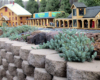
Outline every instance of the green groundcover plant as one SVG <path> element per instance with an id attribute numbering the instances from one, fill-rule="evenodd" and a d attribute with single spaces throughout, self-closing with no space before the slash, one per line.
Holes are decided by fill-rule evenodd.
<path id="1" fill-rule="evenodd" d="M 24 26 L 11 27 L 0 27 L 0 28 L 3 32 L 3 35 L 0 36 L 2 38 L 6 38 L 4 37 L 11 39 L 12 40 L 19 39 L 23 38 L 24 39 L 31 34 L 28 34 L 38 29 L 36 27 L 32 27 L 27 25 L 22 25 Z M 23 33 L 27 33 L 24 35 L 20 35 Z"/>
<path id="2" fill-rule="evenodd" d="M 53 38 L 55 39 L 51 39 L 49 43 L 49 40 L 47 43 L 43 43 L 43 45 L 40 45 L 39 48 L 44 49 L 44 48 L 49 49 L 53 49 L 59 52 L 60 54 L 61 52 L 60 57 L 61 57 L 68 61 L 79 62 L 91 61 L 97 56 L 97 52 L 93 53 L 95 54 L 90 54 L 93 52 L 94 48 L 92 44 L 93 43 L 93 39 L 92 41 L 85 35 L 81 33 L 77 32 L 77 31 L 76 29 L 70 30 L 71 29 L 67 30 L 63 30 L 63 32 L 58 32 L 60 33 Z"/>

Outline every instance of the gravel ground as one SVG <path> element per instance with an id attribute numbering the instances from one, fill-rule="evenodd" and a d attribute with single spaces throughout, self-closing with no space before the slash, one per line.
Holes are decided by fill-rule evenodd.
<path id="1" fill-rule="evenodd" d="M 39 28 L 37 29 L 45 32 L 56 31 L 62 31 L 64 29 L 62 28 L 54 28 L 56 29 L 48 28 Z M 90 30 L 80 29 L 76 29 L 79 31 L 85 33 L 100 33 L 100 30 Z"/>

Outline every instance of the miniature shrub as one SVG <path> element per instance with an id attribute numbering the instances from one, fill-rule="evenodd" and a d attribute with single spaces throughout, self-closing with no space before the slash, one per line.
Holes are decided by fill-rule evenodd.
<path id="1" fill-rule="evenodd" d="M 22 25 L 24 26 L 12 27 L 1 27 L 2 32 L 3 30 L 3 35 L 0 36 L 1 37 L 7 37 L 12 40 L 19 39 L 23 38 L 24 39 L 28 36 L 29 36 L 30 33 L 36 30 L 37 30 L 37 28 L 26 25 Z M 26 35 L 21 35 L 23 33 Z"/>
<path id="2" fill-rule="evenodd" d="M 96 51 L 94 54 L 90 54 L 92 53 L 94 49 L 93 45 L 91 45 L 93 41 L 91 41 L 88 37 L 83 34 L 78 33 L 80 32 L 76 32 L 78 31 L 74 29 L 72 30 L 64 30 L 61 34 L 61 32 L 57 35 L 53 38 L 55 39 L 51 39 L 50 42 L 44 43 L 42 44 L 44 45 L 41 45 L 38 47 L 43 49 L 44 48 L 49 49 L 47 48 L 56 50 L 61 53 L 63 54 L 60 54 L 60 57 L 64 58 L 65 60 L 70 61 L 79 62 L 90 61 L 95 58 L 97 54 Z M 75 34 L 77 33 L 77 35 Z"/>

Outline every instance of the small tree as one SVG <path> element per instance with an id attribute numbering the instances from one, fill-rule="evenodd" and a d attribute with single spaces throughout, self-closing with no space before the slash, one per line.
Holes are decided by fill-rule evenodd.
<path id="1" fill-rule="evenodd" d="M 38 12 L 38 3 L 34 0 L 29 0 L 27 4 L 27 10 L 31 13 L 33 14 Z"/>
<path id="2" fill-rule="evenodd" d="M 70 10 L 71 6 L 69 2 L 69 0 L 62 0 L 61 3 L 61 5 L 59 9 L 61 11 L 65 11 L 65 12 L 70 14 L 71 12 L 71 8 Z"/>
<path id="3" fill-rule="evenodd" d="M 40 5 L 39 12 L 45 12 L 46 2 L 46 0 L 41 0 Z"/>
<path id="4" fill-rule="evenodd" d="M 78 2 L 82 2 L 89 7 L 94 6 L 100 6 L 100 0 L 78 0 Z"/>
<path id="5" fill-rule="evenodd" d="M 15 0 L 15 3 L 18 3 L 20 6 L 24 7 L 22 0 Z"/>
<path id="6" fill-rule="evenodd" d="M 61 12 L 62 13 L 57 13 L 55 18 L 67 18 L 69 15 L 69 13 Z"/>
<path id="7" fill-rule="evenodd" d="M 59 0 L 48 0 L 47 2 L 45 11 L 58 11 L 60 2 Z"/>

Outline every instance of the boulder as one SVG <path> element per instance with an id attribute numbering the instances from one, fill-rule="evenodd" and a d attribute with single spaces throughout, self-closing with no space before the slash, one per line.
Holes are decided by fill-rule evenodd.
<path id="1" fill-rule="evenodd" d="M 2 67 L 4 66 L 0 66 L 0 79 L 6 76 L 6 70 Z"/>
<path id="2" fill-rule="evenodd" d="M 16 76 L 12 78 L 14 79 L 12 80 L 18 80 L 18 77 Z"/>
<path id="3" fill-rule="evenodd" d="M 45 69 L 41 68 L 35 68 L 34 75 L 34 80 L 41 80 L 39 79 L 44 80 L 52 80 L 52 76 L 48 73 L 47 72 Z"/>
<path id="4" fill-rule="evenodd" d="M 0 50 L 1 54 L 0 54 L 2 58 L 6 58 L 6 52 L 8 52 L 4 49 L 2 49 Z"/>
<path id="5" fill-rule="evenodd" d="M 7 80 L 7 78 L 5 77 L 3 77 L 2 80 Z"/>
<path id="6" fill-rule="evenodd" d="M 35 67 L 44 68 L 45 66 L 45 58 L 48 54 L 49 55 L 57 53 L 55 50 L 45 49 L 39 49 L 35 50 L 32 50 L 29 55 L 28 60 L 29 64 Z"/>
<path id="7" fill-rule="evenodd" d="M 67 63 L 64 59 L 59 56 L 59 54 L 54 54 L 50 55 L 47 55 L 46 58 L 45 64 L 45 68 L 47 72 L 54 76 L 61 77 L 66 77 L 66 63 Z"/>
<path id="8" fill-rule="evenodd" d="M 91 62 L 78 63 L 80 62 L 69 62 L 65 65 L 67 65 L 66 70 L 67 68 L 67 72 L 66 76 L 67 74 L 67 79 L 70 80 L 100 80 L 100 61 L 95 61 L 95 60 Z"/>

